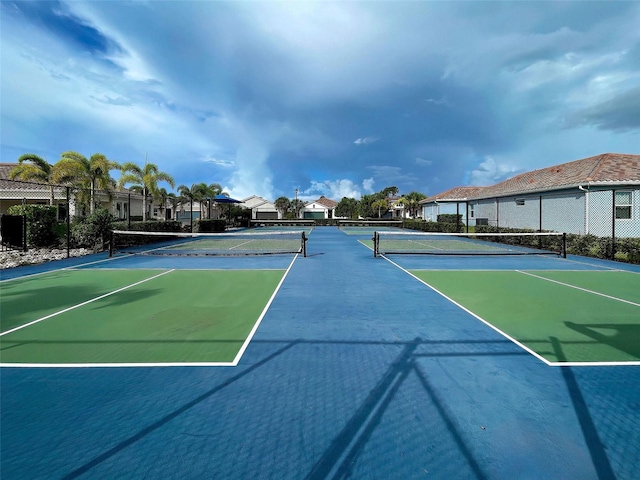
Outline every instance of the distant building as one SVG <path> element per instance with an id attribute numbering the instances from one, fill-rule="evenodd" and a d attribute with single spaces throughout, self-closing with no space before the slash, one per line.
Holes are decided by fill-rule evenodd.
<path id="1" fill-rule="evenodd" d="M 10 206 L 24 204 L 51 205 L 52 188 L 47 184 L 30 181 L 26 182 L 10 179 L 10 173 L 19 163 L 0 163 L 0 214 L 6 214 Z M 142 218 L 142 211 L 143 205 L 142 196 L 125 189 L 119 189 L 108 193 L 96 189 L 94 200 L 101 207 L 107 209 L 119 220 L 127 220 L 131 218 Z M 76 189 L 69 187 L 69 198 L 67 198 L 67 186 L 57 185 L 53 187 L 53 205 L 57 207 L 59 221 L 65 220 L 68 214 L 72 216 L 85 216 L 89 214 L 87 205 L 78 203 Z M 67 202 L 69 207 L 67 212 Z"/>
<path id="2" fill-rule="evenodd" d="M 328 219 L 335 218 L 335 209 L 338 204 L 339 203 L 324 196 L 322 196 L 316 200 L 305 203 L 301 213 L 303 219 Z"/>
<path id="3" fill-rule="evenodd" d="M 251 196 L 246 198 L 238 205 L 251 210 L 251 219 L 256 220 L 276 220 L 282 217 L 281 213 L 277 209 L 274 203 L 256 195 Z"/>
<path id="4" fill-rule="evenodd" d="M 439 214 L 447 213 L 460 214 L 465 225 L 490 225 L 507 228 L 545 230 L 579 234 L 587 233 L 599 236 L 640 237 L 640 155 L 607 153 L 529 172 L 518 175 L 492 186 L 482 187 L 458 187 L 427 198 L 420 202 L 425 220 L 436 221 Z"/>

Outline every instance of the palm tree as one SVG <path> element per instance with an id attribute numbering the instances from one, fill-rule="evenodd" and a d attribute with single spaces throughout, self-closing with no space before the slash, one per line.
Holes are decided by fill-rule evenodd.
<path id="1" fill-rule="evenodd" d="M 302 200 L 296 199 L 291 202 L 291 206 L 290 209 L 293 213 L 295 219 L 299 219 L 301 210 L 304 208 L 304 203 Z"/>
<path id="2" fill-rule="evenodd" d="M 276 208 L 281 215 L 281 218 L 285 218 L 286 213 L 290 210 L 292 206 L 292 202 L 286 197 L 285 196 L 281 196 L 275 200 L 274 204 Z"/>
<path id="3" fill-rule="evenodd" d="M 170 194 L 167 191 L 164 187 L 159 188 L 154 196 L 154 201 L 157 200 L 159 204 L 160 208 L 160 213 L 163 219 L 166 220 L 164 213 L 166 209 L 166 204 Z"/>
<path id="4" fill-rule="evenodd" d="M 419 192 L 413 191 L 405 195 L 401 200 L 403 205 L 407 207 L 409 214 L 411 218 L 415 218 L 420 207 L 419 202 L 427 196 Z"/>
<path id="5" fill-rule="evenodd" d="M 208 211 L 207 218 L 211 218 L 211 206 L 216 196 L 223 193 L 220 184 L 214 183 L 208 185 L 204 183 L 194 184 L 191 189 L 194 194 L 194 200 L 199 201 L 200 205 L 201 218 L 205 218 L 205 212 Z"/>
<path id="6" fill-rule="evenodd" d="M 167 194 L 167 197 L 170 202 L 172 206 L 172 211 L 171 220 L 175 220 L 177 215 L 176 213 L 179 200 L 178 196 L 172 192 L 171 192 Z"/>
<path id="7" fill-rule="evenodd" d="M 115 182 L 110 175 L 111 170 L 120 168 L 119 164 L 110 160 L 104 155 L 100 153 L 93 154 L 89 159 L 79 153 L 72 151 L 67 151 L 62 154 L 61 159 L 57 162 L 56 167 L 55 178 L 60 182 L 73 184 L 83 189 L 84 191 L 89 190 L 89 198 L 87 199 L 90 209 L 90 213 L 94 212 L 96 202 L 94 198 L 96 189 L 100 189 L 109 193 L 115 185 Z M 80 194 L 80 199 L 84 196 Z"/>
<path id="8" fill-rule="evenodd" d="M 198 198 L 199 194 L 198 185 L 194 183 L 191 188 L 185 185 L 180 185 L 177 189 L 179 196 L 180 203 L 189 202 L 190 206 L 190 229 L 193 233 L 193 202 Z"/>
<path id="9" fill-rule="evenodd" d="M 213 183 L 208 185 L 207 189 L 209 194 L 208 205 L 208 218 L 211 218 L 211 207 L 215 202 L 215 197 L 218 195 L 222 195 L 229 196 L 225 191 L 224 193 L 222 186 L 217 183 Z"/>
<path id="10" fill-rule="evenodd" d="M 198 202 L 200 214 L 200 218 L 203 218 L 204 214 L 203 211 L 204 205 L 204 201 L 207 195 L 207 187 L 206 183 L 199 183 L 197 184 L 193 183 L 190 190 L 193 195 L 193 200 Z"/>
<path id="11" fill-rule="evenodd" d="M 385 214 L 388 209 L 388 201 L 385 199 L 381 199 L 374 201 L 371 205 L 372 208 L 378 210 L 378 218 L 381 218 L 382 214 L 382 209 L 385 209 Z"/>
<path id="12" fill-rule="evenodd" d="M 123 174 L 117 183 L 119 187 L 132 183 L 134 187 L 140 188 L 143 198 L 143 221 L 146 220 L 147 212 L 147 196 L 156 194 L 158 187 L 158 182 L 165 181 L 173 188 L 175 184 L 172 176 L 164 172 L 159 171 L 158 166 L 152 163 L 145 163 L 143 168 L 132 162 L 127 162 L 120 167 Z"/>
<path id="13" fill-rule="evenodd" d="M 50 201 L 50 205 L 54 206 L 55 200 L 54 186 L 55 172 L 56 168 L 46 160 L 32 153 L 28 153 L 19 157 L 17 166 L 10 171 L 10 179 L 17 179 L 25 181 L 32 181 L 41 182 L 49 185 L 51 194 Z"/>

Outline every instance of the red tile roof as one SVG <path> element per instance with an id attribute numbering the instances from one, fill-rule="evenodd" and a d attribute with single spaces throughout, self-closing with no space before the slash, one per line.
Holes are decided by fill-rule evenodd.
<path id="1" fill-rule="evenodd" d="M 317 203 L 327 207 L 331 209 L 336 207 L 339 203 L 335 201 L 327 198 L 324 196 L 322 196 L 316 200 L 311 202 L 307 202 L 307 204 L 312 203 Z"/>
<path id="2" fill-rule="evenodd" d="M 482 187 L 457 187 L 425 199 L 420 203 L 429 203 L 435 200 L 448 201 L 475 199 L 539 192 L 586 186 L 640 185 L 640 155 L 606 153 L 603 154 L 520 174 L 492 186 Z"/>

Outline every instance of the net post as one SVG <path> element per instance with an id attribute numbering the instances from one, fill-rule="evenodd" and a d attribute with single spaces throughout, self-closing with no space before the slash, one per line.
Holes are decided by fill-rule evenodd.
<path id="1" fill-rule="evenodd" d="M 303 257 L 307 257 L 307 250 L 306 246 L 307 242 L 307 239 L 305 231 L 302 231 L 301 238 L 302 236 L 302 247 Z"/>
<path id="2" fill-rule="evenodd" d="M 378 256 L 379 250 L 379 234 L 376 230 L 372 239 L 373 241 L 373 247 L 374 245 L 373 252 L 374 258 Z"/>
<path id="3" fill-rule="evenodd" d="M 110 258 L 113 257 L 114 249 L 114 234 L 112 230 L 111 230 L 109 234 L 109 256 Z"/>
<path id="4" fill-rule="evenodd" d="M 562 257 L 566 259 L 567 257 L 567 236 L 566 232 L 563 232 L 562 237 Z"/>
<path id="5" fill-rule="evenodd" d="M 22 243 L 23 251 L 26 252 L 28 251 L 27 242 L 27 224 L 26 215 L 22 215 Z"/>

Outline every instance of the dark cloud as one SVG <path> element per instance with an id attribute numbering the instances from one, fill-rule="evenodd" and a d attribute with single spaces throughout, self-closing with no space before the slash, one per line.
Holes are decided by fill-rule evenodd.
<path id="1" fill-rule="evenodd" d="M 101 151 L 117 159 L 136 160 L 148 152 L 155 162 L 187 184 L 202 181 L 223 183 L 236 196 L 259 194 L 273 199 L 298 187 L 301 192 L 362 192 L 395 184 L 403 192 L 417 190 L 432 193 L 472 182 L 491 181 L 514 172 L 609 151 L 627 151 L 637 144 L 640 70 L 640 38 L 635 20 L 640 13 L 640 3 L 624 2 L 122 2 L 1 2 L 16 26 L 3 20 L 3 126 L 16 137 L 14 144 L 34 144 L 30 151 L 51 149 Z M 50 71 L 34 92 L 14 80 Z M 18 25 L 27 25 L 38 36 L 22 38 Z M 64 55 L 48 44 L 65 44 Z M 46 129 L 50 136 L 32 134 Z M 108 61 L 116 68 L 100 68 Z M 562 156 L 541 155 L 540 150 Z"/>
<path id="2" fill-rule="evenodd" d="M 105 36 L 98 30 L 79 17 L 71 13 L 66 5 L 59 1 L 28 1 L 6 2 L 2 1 L 2 10 L 11 15 L 20 15 L 30 22 L 40 27 L 48 30 L 56 36 L 76 48 L 95 54 L 106 54 L 121 51 L 120 45 Z"/>
<path id="3" fill-rule="evenodd" d="M 640 132 L 640 87 L 635 87 L 622 92 L 608 100 L 598 103 L 590 108 L 579 111 L 571 115 L 567 123 L 567 127 L 574 127 L 588 125 L 593 125 L 602 130 L 619 131 L 630 131 L 632 130 Z"/>

